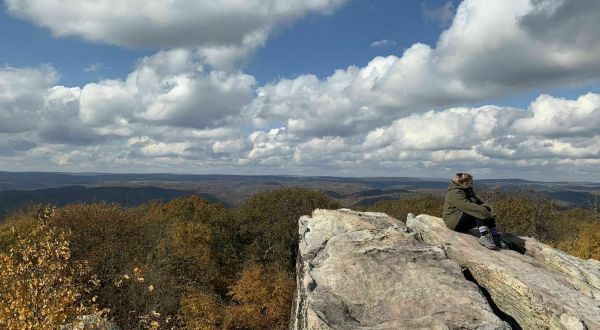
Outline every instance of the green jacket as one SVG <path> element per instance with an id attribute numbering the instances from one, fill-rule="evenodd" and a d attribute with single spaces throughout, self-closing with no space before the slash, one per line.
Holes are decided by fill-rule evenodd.
<path id="1" fill-rule="evenodd" d="M 476 196 L 472 188 L 467 188 L 460 186 L 454 182 L 450 182 L 445 199 L 443 215 L 443 220 L 448 228 L 455 229 L 463 212 L 480 219 L 486 219 L 494 217 L 491 206 L 484 203 Z"/>

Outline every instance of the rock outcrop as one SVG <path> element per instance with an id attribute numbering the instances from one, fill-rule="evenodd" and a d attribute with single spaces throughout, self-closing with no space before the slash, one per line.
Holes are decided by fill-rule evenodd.
<path id="1" fill-rule="evenodd" d="M 488 250 L 478 244 L 476 237 L 447 230 L 440 218 L 423 215 L 407 218 L 407 225 L 382 213 L 366 213 L 342 210 L 315 210 L 311 216 L 303 216 L 299 222 L 300 243 L 297 270 L 297 286 L 292 313 L 291 329 L 525 329 L 600 329 L 600 262 L 582 260 L 565 254 L 530 238 L 513 238 L 521 252 Z"/>
<path id="2" fill-rule="evenodd" d="M 300 219 L 300 252 L 297 271 L 298 283 L 292 318 L 292 329 L 411 329 L 422 328 L 445 329 L 510 329 L 509 325 L 496 316 L 486 299 L 475 284 L 465 279 L 458 264 L 448 258 L 440 247 L 427 245 L 414 239 L 413 235 L 404 233 L 404 223 L 381 213 L 360 213 L 342 209 L 337 211 L 315 210 L 311 218 L 306 216 Z"/>
<path id="3" fill-rule="evenodd" d="M 524 255 L 514 251 L 493 251 L 480 246 L 475 237 L 448 230 L 440 218 L 424 215 L 415 218 L 408 216 L 407 226 L 420 239 L 429 244 L 441 246 L 450 258 L 469 271 L 475 281 L 488 292 L 493 302 L 504 313 L 510 316 L 522 329 L 600 329 L 600 262 L 593 260 L 585 261 L 558 251 L 533 239 L 523 238 Z"/>

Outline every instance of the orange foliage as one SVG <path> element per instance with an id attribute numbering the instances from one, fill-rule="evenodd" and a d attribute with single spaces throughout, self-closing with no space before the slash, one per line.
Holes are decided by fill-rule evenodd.
<path id="1" fill-rule="evenodd" d="M 203 329 L 207 330 L 220 329 L 222 322 L 223 307 L 219 302 L 217 296 L 211 293 L 199 292 L 196 290 L 191 290 L 182 297 L 180 313 L 183 320 L 189 329 Z"/>
<path id="2" fill-rule="evenodd" d="M 227 307 L 225 312 L 224 327 L 228 329 L 286 329 L 287 325 L 292 298 L 295 285 L 294 280 L 291 274 L 273 269 L 268 269 L 256 264 L 252 263 L 243 268 L 238 280 L 232 285 L 230 294 L 234 303 Z"/>

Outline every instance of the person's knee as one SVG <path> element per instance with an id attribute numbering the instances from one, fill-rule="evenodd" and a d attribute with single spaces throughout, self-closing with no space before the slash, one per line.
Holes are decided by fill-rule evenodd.
<path id="1" fill-rule="evenodd" d="M 487 227 L 491 228 L 496 227 L 496 220 L 493 216 L 492 218 L 485 219 L 484 221 Z"/>

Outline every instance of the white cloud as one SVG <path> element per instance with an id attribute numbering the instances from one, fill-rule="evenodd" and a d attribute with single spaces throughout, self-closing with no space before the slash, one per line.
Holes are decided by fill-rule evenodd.
<path id="1" fill-rule="evenodd" d="M 261 131 L 254 132 L 249 135 L 248 139 L 252 146 L 247 156 L 240 160 L 241 164 L 246 164 L 252 162 L 266 165 L 279 164 L 283 164 L 292 150 L 288 140 L 289 136 L 286 132 L 286 128 L 278 128 L 276 129 L 272 129 L 267 132 Z"/>
<path id="2" fill-rule="evenodd" d="M 45 99 L 50 87 L 58 80 L 58 74 L 52 67 L 30 68 L 22 68 L 4 67 L 0 69 L 0 132 L 16 132 L 28 130 L 34 127 L 40 110 L 44 108 Z"/>
<path id="3" fill-rule="evenodd" d="M 357 175 L 446 175 L 456 168 L 472 170 L 492 176 L 514 174 L 539 178 L 554 173 L 575 178 L 595 177 L 600 156 L 600 95 L 592 92 L 571 100 L 541 94 L 526 110 L 492 105 L 472 107 L 468 103 L 533 87 L 562 86 L 600 76 L 600 41 L 592 19 L 598 12 L 581 14 L 581 24 L 572 24 L 574 11 L 594 8 L 586 2 L 578 2 L 582 9 L 560 0 L 465 0 L 458 8 L 456 17 L 434 47 L 423 44 L 414 44 L 400 56 L 376 57 L 363 67 L 350 66 L 322 79 L 307 74 L 257 87 L 254 77 L 234 70 L 211 69 L 205 62 L 217 63 L 232 53 L 246 54 L 265 41 L 269 29 L 243 33 L 239 42 L 206 45 L 201 50 L 179 48 L 162 51 L 139 60 L 132 72 L 123 79 L 104 80 L 78 87 L 57 86 L 58 74 L 52 67 L 29 68 L 0 67 L 0 146 L 0 161 L 17 169 L 61 170 L 64 165 L 70 170 L 167 171 L 249 172 Z M 239 55 L 214 65 L 225 67 Z M 547 30 L 556 32 L 559 37 L 553 39 Z"/>
<path id="4" fill-rule="evenodd" d="M 491 138 L 507 132 L 510 123 L 523 115 L 523 111 L 493 106 L 487 106 L 479 108 L 454 108 L 439 112 L 431 111 L 421 114 L 413 114 L 396 120 L 389 126 L 373 130 L 366 136 L 365 146 L 370 148 L 380 146 L 394 145 L 398 149 L 453 150 L 468 149 L 476 142 Z"/>
<path id="5" fill-rule="evenodd" d="M 292 133 L 316 136 L 353 135 L 378 126 L 409 113 L 466 103 L 534 88 L 580 83 L 600 77 L 600 31 L 593 22 L 600 21 L 600 10 L 588 14 L 597 20 L 588 19 L 573 25 L 563 24 L 555 27 L 550 19 L 539 19 L 539 9 L 527 0 L 465 0 L 460 5 L 450 27 L 442 33 L 435 48 L 422 44 L 414 44 L 400 56 L 376 57 L 364 67 L 349 67 L 321 80 L 311 75 L 302 75 L 292 80 L 284 79 L 259 88 L 258 96 L 246 110 L 258 125 L 272 121 L 285 124 Z M 549 30 L 564 33 L 565 29 L 581 40 L 593 40 L 593 43 L 574 43 L 568 39 L 547 40 Z M 561 0 L 547 0 L 542 3 L 554 2 L 558 5 L 546 10 L 552 13 L 567 5 Z M 579 2 L 579 13 L 596 7 L 590 2 Z M 546 30 L 526 27 L 532 15 L 537 25 L 544 25 Z"/>
<path id="6" fill-rule="evenodd" d="M 247 147 L 247 142 L 243 139 L 238 139 L 240 138 L 236 139 L 219 141 L 215 141 L 212 146 L 213 152 L 218 153 L 224 153 L 228 154 L 233 155 L 243 150 Z"/>
<path id="7" fill-rule="evenodd" d="M 91 83 L 84 86 L 81 95 L 79 116 L 83 123 L 94 126 L 103 126 L 112 123 L 120 118 L 126 118 L 131 117 L 136 105 L 136 99 L 123 87 L 122 82 L 113 80 L 107 80 L 99 83 Z"/>
<path id="8" fill-rule="evenodd" d="M 205 67 L 195 58 L 192 52 L 185 50 L 162 51 L 142 60 L 134 71 L 124 80 L 108 80 L 86 85 L 82 92 L 80 117 L 84 123 L 92 125 L 104 125 L 120 118 L 124 118 L 149 123 L 183 127 L 204 128 L 219 127 L 238 115 L 242 106 L 250 101 L 254 95 L 254 77 L 241 73 L 232 73 L 216 70 L 206 71 Z"/>
<path id="9" fill-rule="evenodd" d="M 182 156 L 187 154 L 187 150 L 190 146 L 190 144 L 184 142 L 172 143 L 157 142 L 153 142 L 144 146 L 140 148 L 141 153 L 146 156 L 168 156 L 172 155 L 177 156 Z"/>
<path id="10" fill-rule="evenodd" d="M 292 23 L 296 20 L 310 13 L 329 13 L 347 0 L 223 0 L 219 1 L 207 0 L 155 0 L 151 1 L 139 0 L 120 1 L 116 0 L 82 0 L 66 3 L 59 0 L 5 0 L 6 6 L 9 13 L 31 21 L 38 25 L 50 29 L 55 36 L 78 36 L 90 41 L 105 43 L 128 47 L 157 48 L 200 48 L 210 63 L 222 67 L 228 67 L 253 52 L 255 48 L 262 45 L 271 31 L 280 26 Z"/>
<path id="11" fill-rule="evenodd" d="M 371 43 L 370 47 L 375 48 L 383 48 L 392 47 L 396 45 L 396 42 L 392 40 L 382 39 L 383 40 L 378 40 Z"/>
<path id="12" fill-rule="evenodd" d="M 589 93 L 573 101 L 544 95 L 533 101 L 528 109 L 522 109 L 493 106 L 451 108 L 443 110 L 409 114 L 380 127 L 347 137 L 336 136 L 310 137 L 282 128 L 253 132 L 248 139 L 252 146 L 243 161 L 244 165 L 269 166 L 279 168 L 304 168 L 311 171 L 330 171 L 356 175 L 350 169 L 362 169 L 361 173 L 390 173 L 401 170 L 403 174 L 442 173 L 449 174 L 453 169 L 471 170 L 491 176 L 508 173 L 515 175 L 540 178 L 553 173 L 566 179 L 578 175 L 594 173 L 592 166 L 586 165 L 576 171 L 569 169 L 570 164 L 593 164 L 595 159 L 600 158 L 600 126 L 591 121 L 585 131 L 580 130 L 567 134 L 556 134 L 553 126 L 547 126 L 545 118 L 568 117 L 574 122 L 590 113 L 590 109 L 595 109 L 600 95 Z M 523 130 L 517 123 L 527 123 L 539 127 L 546 127 L 549 131 Z M 569 129 L 571 122 L 565 119 L 564 127 Z M 540 110 L 544 113 L 544 117 L 539 117 Z M 543 109 L 539 106 L 544 101 Z"/>
<path id="13" fill-rule="evenodd" d="M 104 64 L 98 62 L 90 65 L 83 69 L 83 71 L 87 73 L 101 71 L 99 70 L 105 69 L 105 68 Z"/>
<path id="14" fill-rule="evenodd" d="M 7 67 L 0 69 L 0 132 L 28 132 L 51 144 L 90 145 L 113 143 L 115 139 L 126 138 L 144 131 L 149 134 L 176 140 L 185 137 L 195 140 L 202 139 L 212 141 L 232 135 L 242 107 L 253 98 L 255 81 L 253 77 L 239 72 L 235 73 L 206 69 L 191 50 L 178 50 L 162 51 L 141 60 L 134 71 L 124 80 L 105 80 L 73 88 L 55 85 L 59 76 L 52 67 L 30 68 L 15 68 Z"/>
<path id="15" fill-rule="evenodd" d="M 541 95 L 531 104 L 530 109 L 532 116 L 517 120 L 513 125 L 513 129 L 522 134 L 531 134 L 553 136 L 581 136 L 593 134 L 597 134 L 600 126 L 600 94 L 587 93 L 574 100 L 569 100 L 562 98 L 555 98 L 549 95 Z"/>
<path id="16" fill-rule="evenodd" d="M 133 170 L 174 171 L 192 171 L 199 166 L 210 171 L 247 170 L 287 173 L 301 171 L 305 173 L 349 175 L 403 173 L 401 175 L 446 174 L 456 168 L 494 175 L 519 170 L 520 175 L 534 177 L 543 171 L 544 175 L 569 173 L 569 178 L 593 176 L 595 162 L 600 156 L 600 131 L 594 121 L 600 95 L 589 93 L 572 100 L 543 95 L 533 101 L 527 110 L 494 106 L 452 108 L 444 110 L 409 114 L 383 125 L 354 135 L 314 137 L 296 133 L 284 127 L 246 133 L 235 126 L 221 126 L 203 129 L 180 127 L 155 122 L 137 121 L 133 113 L 126 119 L 104 120 L 110 111 L 90 121 L 81 120 L 84 107 L 79 107 L 81 89 L 56 86 L 39 91 L 42 98 L 34 112 L 37 119 L 28 133 L 5 133 L 0 148 L 0 159 L 15 166 L 37 169 L 58 170 L 63 166 L 78 170 Z M 2 90 L 3 100 L 14 100 L 15 91 Z M 568 130 L 587 118 L 585 129 Z"/>

